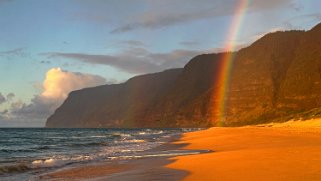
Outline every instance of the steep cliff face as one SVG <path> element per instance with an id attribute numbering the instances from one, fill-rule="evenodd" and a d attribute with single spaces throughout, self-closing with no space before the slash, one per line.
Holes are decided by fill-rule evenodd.
<path id="1" fill-rule="evenodd" d="M 152 107 L 157 100 L 161 100 L 174 85 L 173 84 L 183 69 L 171 69 L 163 72 L 139 76 L 129 79 L 126 83 L 111 85 L 106 85 L 97 87 L 89 88 L 71 92 L 65 101 L 46 122 L 46 127 L 137 127 L 144 126 L 146 121 L 141 119 L 144 114 Z"/>
<path id="2" fill-rule="evenodd" d="M 216 98 L 213 93 L 217 87 L 216 81 L 218 69 L 224 53 L 195 56 L 183 69 L 177 69 L 135 77 L 122 84 L 101 86 L 72 92 L 63 104 L 47 121 L 46 127 L 202 127 L 215 126 L 218 121 L 217 115 L 213 113 L 213 102 Z M 321 23 L 309 31 L 294 31 L 269 33 L 248 47 L 236 52 L 232 71 L 230 75 L 230 82 L 227 94 L 225 118 L 225 125 L 240 125 L 265 122 L 280 116 L 285 116 L 312 109 L 321 106 Z"/>
<path id="3" fill-rule="evenodd" d="M 286 116 L 321 106 L 321 93 L 320 84 L 321 78 L 320 74 L 321 56 L 321 26 L 319 25 L 306 32 L 301 31 L 279 32 L 268 34 L 247 48 L 241 50 L 237 53 L 231 78 L 227 110 L 227 125 L 239 125 L 264 122 L 277 117 Z"/>

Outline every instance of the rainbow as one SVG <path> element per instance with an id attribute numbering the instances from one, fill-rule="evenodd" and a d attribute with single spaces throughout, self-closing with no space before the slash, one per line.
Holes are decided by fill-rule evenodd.
<path id="1" fill-rule="evenodd" d="M 226 52 L 222 56 L 218 70 L 217 74 L 217 78 L 215 80 L 216 87 L 213 93 L 214 102 L 213 111 L 212 115 L 214 115 L 212 120 L 216 126 L 224 126 L 225 118 L 226 116 L 225 112 L 227 92 L 229 83 L 230 74 L 235 53 L 233 53 L 235 50 L 235 42 L 234 42 L 240 31 L 243 18 L 246 12 L 248 6 L 251 0 L 239 0 L 239 3 L 236 9 L 232 23 L 229 29 L 225 43 L 223 52 Z"/>

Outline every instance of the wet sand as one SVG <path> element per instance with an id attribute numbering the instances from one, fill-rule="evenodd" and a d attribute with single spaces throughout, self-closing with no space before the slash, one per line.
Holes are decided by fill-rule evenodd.
<path id="1" fill-rule="evenodd" d="M 87 165 L 85 166 L 67 169 L 45 175 L 39 178 L 39 180 L 79 180 L 102 181 L 106 180 L 111 181 L 127 181 L 125 180 L 133 181 L 166 180 L 172 181 L 181 180 L 187 175 L 187 172 L 166 168 L 164 166 L 169 164 L 173 161 L 160 157 L 155 158 L 148 158 L 117 162 L 92 165 Z"/>
<path id="2" fill-rule="evenodd" d="M 47 180 L 84 180 L 96 178 L 103 177 L 110 174 L 119 172 L 130 169 L 132 165 L 116 163 L 111 163 L 105 164 L 107 163 L 103 164 L 95 164 L 78 167 L 66 169 L 56 172 L 52 173 L 42 176 L 40 176 L 40 180 L 44 179 Z"/>
<path id="3" fill-rule="evenodd" d="M 321 119 L 301 122 L 290 122 L 282 124 L 273 124 L 232 128 L 212 128 L 202 131 L 184 134 L 181 141 L 175 142 L 178 144 L 188 144 L 185 149 L 210 149 L 215 152 L 205 154 L 182 156 L 171 158 L 174 162 L 165 167 L 169 168 L 182 170 L 190 172 L 183 180 L 258 180 L 280 180 L 284 181 L 307 180 L 321 180 Z"/>
<path id="4" fill-rule="evenodd" d="M 88 164 L 71 168 L 66 168 L 47 174 L 41 176 L 36 180 L 50 180 L 54 181 L 59 180 L 72 180 L 76 181 L 80 180 L 87 181 L 87 180 L 94 181 L 124 181 L 128 180 L 133 181 L 141 181 L 160 180 L 177 181 L 181 180 L 188 175 L 187 171 L 166 168 L 165 166 L 173 162 L 173 161 L 168 159 L 171 157 L 150 157 L 148 158 L 143 158 L 124 160 L 120 160 L 108 161 L 100 163 L 96 163 Z M 171 144 L 176 140 L 178 140 L 181 136 L 176 136 L 169 139 L 167 143 L 148 151 L 159 151 L 174 150 L 178 150 L 184 146 L 187 146 L 184 144 Z"/>
<path id="5" fill-rule="evenodd" d="M 157 180 L 189 180 L 193 181 L 200 180 L 204 181 L 209 180 L 271 180 L 293 181 L 300 180 L 321 180 L 321 119 L 301 122 L 289 122 L 281 124 L 271 124 L 233 128 L 211 128 L 206 130 L 188 133 L 184 134 L 180 139 L 175 141 L 171 144 L 166 144 L 156 149 L 165 150 L 185 149 L 200 150 L 212 150 L 213 152 L 194 155 L 171 157 L 164 157 L 133 159 L 132 160 L 111 162 L 98 165 L 87 165 L 80 167 L 59 171 L 45 176 L 44 178 L 55 180 L 95 180 L 99 181 L 106 180 L 117 181 L 128 180 L 132 181 Z"/>

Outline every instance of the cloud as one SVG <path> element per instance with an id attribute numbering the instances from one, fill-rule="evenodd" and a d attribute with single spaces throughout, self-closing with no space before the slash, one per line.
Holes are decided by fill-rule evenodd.
<path id="1" fill-rule="evenodd" d="M 50 63 L 52 62 L 43 60 L 39 62 L 42 64 L 52 64 Z"/>
<path id="2" fill-rule="evenodd" d="M 59 58 L 71 59 L 91 64 L 97 64 L 108 65 L 129 73 L 138 74 L 155 72 L 164 70 L 165 69 L 182 67 L 192 58 L 197 55 L 206 52 L 202 51 L 198 51 L 179 49 L 166 53 L 156 53 L 150 52 L 143 48 L 132 47 L 119 54 L 115 55 L 98 55 L 78 53 L 64 53 L 54 52 L 42 54 L 50 58 Z"/>
<path id="3" fill-rule="evenodd" d="M 12 102 L 11 105 L 11 109 L 15 111 L 16 110 L 20 109 L 21 108 L 25 105 L 21 100 L 17 100 L 19 101 Z"/>
<path id="4" fill-rule="evenodd" d="M 321 20 L 321 13 L 313 13 L 309 14 L 306 14 L 298 16 L 296 16 L 285 21 L 284 24 L 286 28 L 291 29 L 301 29 L 303 28 L 299 26 L 305 24 L 307 24 L 315 25 L 315 24 L 320 22 Z"/>
<path id="5" fill-rule="evenodd" d="M 0 93 L 0 105 L 6 102 L 6 98 L 3 96 L 1 92 Z"/>
<path id="6" fill-rule="evenodd" d="M 206 19 L 211 19 L 223 16 L 233 15 L 237 6 L 239 6 L 239 0 L 218 0 L 220 1 L 206 0 L 199 1 L 191 0 L 156 0 L 152 1 L 148 1 L 149 5 L 149 9 L 142 13 L 134 15 L 128 18 L 128 22 L 124 22 L 124 24 L 112 30 L 111 33 L 119 33 L 126 32 L 141 28 L 154 29 L 175 25 L 185 23 Z M 293 6 L 294 0 L 271 0 L 269 1 L 263 0 L 250 1 L 252 2 L 248 5 L 248 12 L 254 12 L 273 9 L 286 6 Z"/>
<path id="7" fill-rule="evenodd" d="M 7 94 L 6 98 L 8 102 L 10 102 L 14 99 L 15 95 L 14 93 L 11 93 Z"/>
<path id="8" fill-rule="evenodd" d="M 100 85 L 106 83 L 105 79 L 99 76 L 95 75 L 91 75 L 87 74 L 70 72 L 61 70 L 61 68 L 52 68 L 47 72 L 45 81 L 43 83 L 43 89 L 44 89 L 41 95 L 42 98 L 48 99 L 63 100 L 67 97 L 68 93 L 74 90 L 89 87 Z"/>
<path id="9" fill-rule="evenodd" d="M 30 54 L 25 51 L 25 48 L 15 48 L 17 49 L 12 49 L 4 51 L 0 51 L 0 58 L 3 57 L 7 59 L 8 60 L 15 60 L 16 57 L 18 57 L 31 58 Z"/>
<path id="10" fill-rule="evenodd" d="M 6 112 L 6 114 L 2 114 L 3 120 L 5 117 L 7 121 L 19 122 L 18 126 L 23 126 L 27 122 L 33 122 L 32 126 L 33 125 L 44 125 L 44 121 L 54 112 L 56 108 L 60 106 L 67 97 L 70 92 L 74 90 L 105 84 L 106 80 L 100 76 L 75 72 L 71 72 L 65 71 L 60 68 L 51 68 L 46 74 L 46 76 L 42 86 L 42 91 L 39 95 L 35 95 L 29 104 L 24 103 L 19 100 L 11 103 L 10 111 Z"/>
<path id="11" fill-rule="evenodd" d="M 17 55 L 23 55 L 24 54 L 23 51 L 25 49 L 21 48 L 15 48 L 17 49 L 13 49 L 5 51 L 0 51 L 0 56 Z"/>

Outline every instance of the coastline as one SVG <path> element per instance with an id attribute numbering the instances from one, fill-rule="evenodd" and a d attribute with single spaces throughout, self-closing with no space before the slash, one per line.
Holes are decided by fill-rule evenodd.
<path id="1" fill-rule="evenodd" d="M 105 163 L 94 164 L 71 168 L 51 173 L 41 176 L 37 180 L 65 180 L 102 181 L 106 180 L 113 181 L 129 180 L 133 181 L 150 180 L 182 180 L 188 173 L 184 171 L 165 168 L 164 166 L 169 164 L 173 161 L 163 157 L 158 157 L 156 158 L 146 158 L 131 160 L 113 162 Z"/>
<path id="2" fill-rule="evenodd" d="M 81 167 L 59 171 L 46 175 L 45 179 L 59 180 L 63 179 L 74 180 L 92 180 L 96 181 L 109 180 L 115 181 L 124 180 L 188 180 L 275 180 L 321 180 L 321 118 L 316 120 L 300 121 L 292 121 L 284 123 L 275 123 L 260 125 L 240 127 L 228 128 L 217 127 L 199 131 L 184 133 L 180 136 L 173 137 L 166 143 L 154 149 L 159 151 L 174 150 L 212 150 L 212 152 L 197 154 L 177 156 L 167 156 L 151 157 L 116 161 L 94 165 L 85 165 Z"/>
<path id="3" fill-rule="evenodd" d="M 128 159 L 112 160 L 104 162 L 86 164 L 79 166 L 66 168 L 39 176 L 39 177 L 34 180 L 66 180 L 85 180 L 98 181 L 109 180 L 113 181 L 128 180 L 134 181 L 149 180 L 157 179 L 155 180 L 167 180 L 174 181 L 181 180 L 188 175 L 188 172 L 182 170 L 170 169 L 165 167 L 165 166 L 175 161 L 169 159 L 174 156 L 154 156 L 156 157 L 151 157 Z M 179 150 L 186 145 L 174 144 L 174 143 L 182 138 L 182 134 L 178 134 L 169 138 L 165 143 L 159 146 L 147 151 L 150 152 L 156 152 L 174 150 Z"/>
<path id="4" fill-rule="evenodd" d="M 176 144 L 186 144 L 185 149 L 210 149 L 214 152 L 204 154 L 174 157 L 169 160 L 175 161 L 165 166 L 168 168 L 188 171 L 190 173 L 182 180 L 281 180 L 289 180 L 293 181 L 298 180 L 321 180 L 321 119 L 304 121 L 292 121 L 284 123 L 274 123 L 263 125 L 228 128 L 211 128 L 207 130 L 189 133 L 184 134 L 181 140 L 176 142 Z"/>

